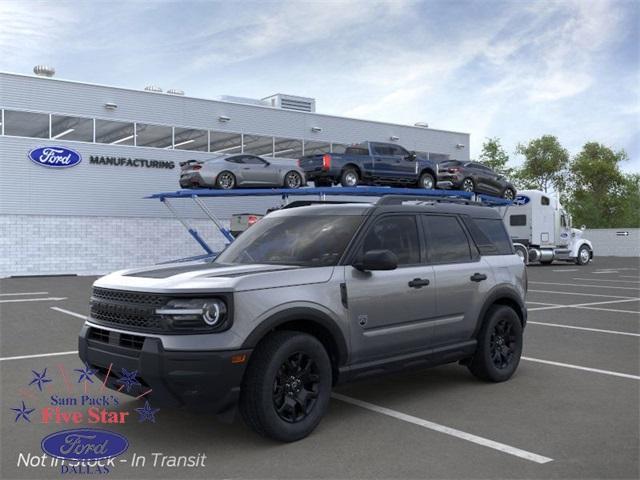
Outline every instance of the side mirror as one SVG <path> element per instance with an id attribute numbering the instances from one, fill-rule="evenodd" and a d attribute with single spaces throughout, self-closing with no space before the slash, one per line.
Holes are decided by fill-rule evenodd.
<path id="1" fill-rule="evenodd" d="M 390 270 L 396 269 L 398 265 L 398 259 L 396 255 L 389 250 L 371 250 L 364 253 L 363 257 L 360 260 L 353 264 L 353 267 L 361 271 Z"/>
<path id="2" fill-rule="evenodd" d="M 583 225 L 579 228 L 583 231 L 586 230 L 586 225 Z"/>
<path id="3" fill-rule="evenodd" d="M 411 151 L 408 156 L 407 159 L 411 161 L 415 161 L 417 157 L 415 151 Z"/>

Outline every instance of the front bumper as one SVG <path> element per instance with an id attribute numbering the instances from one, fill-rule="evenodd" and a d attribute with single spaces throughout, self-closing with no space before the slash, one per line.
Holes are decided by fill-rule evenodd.
<path id="1" fill-rule="evenodd" d="M 222 413 L 235 405 L 239 398 L 241 381 L 252 350 L 202 351 L 175 351 L 165 350 L 159 338 L 105 328 L 101 326 L 85 323 L 79 335 L 79 357 L 96 372 L 96 376 L 103 382 L 109 373 L 106 383 L 107 387 L 135 397 L 149 391 L 145 396 L 153 405 L 175 407 L 183 406 L 194 407 L 206 407 L 211 413 Z M 136 379 L 141 385 L 132 386 L 128 392 L 122 380 L 122 369 L 132 372 L 137 372 Z M 232 356 L 237 361 L 242 355 L 246 356 L 241 363 L 232 363 Z"/>

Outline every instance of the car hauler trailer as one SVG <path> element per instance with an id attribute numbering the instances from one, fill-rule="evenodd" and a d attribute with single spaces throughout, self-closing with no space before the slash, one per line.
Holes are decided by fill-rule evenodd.
<path id="1" fill-rule="evenodd" d="M 519 191 L 512 205 L 505 207 L 500 207 L 505 225 L 512 239 L 517 253 L 528 263 L 538 262 L 542 264 L 551 264 L 554 260 L 575 262 L 580 265 L 585 265 L 593 259 L 593 247 L 590 241 L 583 238 L 584 226 L 580 229 L 572 228 L 571 216 L 563 208 L 558 199 L 541 191 L 533 190 Z"/>

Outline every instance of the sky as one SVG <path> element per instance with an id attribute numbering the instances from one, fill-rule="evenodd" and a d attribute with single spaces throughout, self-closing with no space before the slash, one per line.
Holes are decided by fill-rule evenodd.
<path id="1" fill-rule="evenodd" d="M 554 134 L 573 156 L 586 141 L 596 141 L 627 153 L 630 159 L 621 166 L 627 172 L 640 172 L 640 0 L 492 1 L 429 0 L 259 1 L 64 1 L 0 0 L 0 71 L 29 74 L 36 63 L 55 66 L 58 78 L 140 89 L 149 84 L 184 90 L 188 96 L 211 98 L 227 95 L 262 98 L 277 92 L 316 98 L 317 112 L 401 124 L 427 123 L 433 128 L 471 133 L 471 156 L 476 158 L 486 137 L 499 137 L 516 166 L 523 159 L 515 154 L 517 144 L 545 134 Z"/>

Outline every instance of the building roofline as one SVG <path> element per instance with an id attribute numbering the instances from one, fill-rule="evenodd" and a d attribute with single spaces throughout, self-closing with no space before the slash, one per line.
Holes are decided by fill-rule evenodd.
<path id="1" fill-rule="evenodd" d="M 469 132 L 465 132 L 432 128 L 418 127 L 414 125 L 410 125 L 349 117 L 313 112 L 304 112 L 293 110 L 282 109 L 269 106 L 256 105 L 222 100 L 209 99 L 201 97 L 197 97 L 186 95 L 178 95 L 168 94 L 164 92 L 155 92 L 131 88 L 123 87 L 58 78 L 51 78 L 19 73 L 0 71 L 0 75 L 7 75 L 45 81 L 54 81 L 105 88 L 150 95 L 162 95 L 166 97 L 174 97 L 180 99 L 188 98 L 207 102 L 247 106 L 252 108 L 267 109 L 271 111 L 284 111 L 289 113 L 341 119 L 372 123 L 391 126 L 395 126 L 423 131 L 431 131 L 471 136 Z M 308 97 L 299 97 L 303 99 Z"/>

